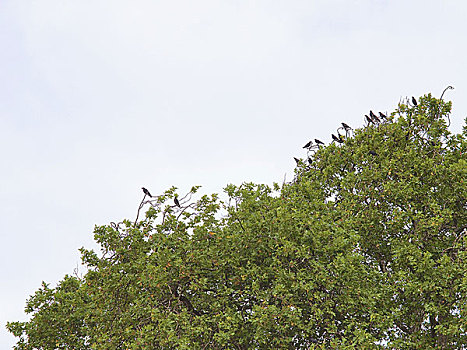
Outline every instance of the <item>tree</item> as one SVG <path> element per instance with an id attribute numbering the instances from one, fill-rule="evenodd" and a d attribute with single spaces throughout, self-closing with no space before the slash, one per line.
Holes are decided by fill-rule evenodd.
<path id="1" fill-rule="evenodd" d="M 316 150 L 307 163 L 299 161 L 294 180 L 281 186 L 246 184 L 225 187 L 227 200 L 221 201 L 216 194 L 191 201 L 198 188 L 194 187 L 175 207 L 170 200 L 177 196 L 175 187 L 142 203 L 149 206 L 144 220 L 95 227 L 95 238 L 102 248 L 101 254 L 81 248 L 82 259 L 88 270 L 83 277 L 66 276 L 54 289 L 45 284 L 27 301 L 26 312 L 33 315 L 28 322 L 8 322 L 7 329 L 18 337 L 17 349 L 269 349 L 273 348 L 314 349 L 459 349 L 467 346 L 466 182 L 467 164 L 465 156 L 467 125 L 462 134 L 451 135 L 447 127 L 451 104 L 428 95 L 419 99 L 417 106 L 402 104 L 386 120 L 358 129 L 341 144 L 334 143 Z"/>

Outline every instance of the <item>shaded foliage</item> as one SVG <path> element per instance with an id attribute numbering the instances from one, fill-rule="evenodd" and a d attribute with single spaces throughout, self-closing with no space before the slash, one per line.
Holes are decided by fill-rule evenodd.
<path id="1" fill-rule="evenodd" d="M 32 315 L 29 322 L 8 322 L 7 329 L 19 338 L 16 349 L 289 349 L 394 349 L 460 349 L 467 345 L 466 210 L 466 127 L 461 135 L 450 135 L 446 123 L 451 105 L 428 95 L 421 98 L 416 106 L 401 104 L 397 110 L 380 123 L 357 129 L 342 144 L 336 143 L 317 149 L 306 164 L 299 159 L 294 181 L 279 187 L 246 183 L 240 186 L 229 185 L 225 189 L 227 200 L 221 202 L 217 195 L 205 196 L 196 201 L 189 200 L 197 187 L 180 200 L 181 206 L 169 205 L 177 195 L 174 188 L 143 203 L 150 205 L 144 220 L 96 227 L 95 238 L 102 248 L 102 254 L 81 248 L 82 259 L 88 270 L 83 277 L 66 277 L 53 289 L 44 284 L 27 302 L 26 312 Z"/>

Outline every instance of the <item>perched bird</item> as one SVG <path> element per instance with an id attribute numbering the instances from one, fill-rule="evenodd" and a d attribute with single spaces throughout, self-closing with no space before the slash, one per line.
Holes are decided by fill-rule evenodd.
<path id="1" fill-rule="evenodd" d="M 299 165 L 300 161 L 298 158 L 294 157 L 294 159 L 297 165 Z"/>
<path id="2" fill-rule="evenodd" d="M 374 121 L 378 123 L 380 123 L 381 122 L 379 118 L 371 111 L 370 112 L 370 116 L 372 119 Z"/>
<path id="3" fill-rule="evenodd" d="M 374 124 L 373 120 L 372 119 L 367 116 L 369 115 L 365 115 L 365 118 L 368 123 L 369 126 L 370 123 Z"/>
<path id="4" fill-rule="evenodd" d="M 309 157 L 308 156 L 307 160 L 310 165 L 313 163 L 313 160 Z"/>
<path id="5" fill-rule="evenodd" d="M 382 119 L 387 120 L 387 116 L 381 112 L 379 112 L 379 114 Z"/>
<path id="6" fill-rule="evenodd" d="M 312 145 L 313 141 L 309 141 L 305 146 L 302 147 L 304 148 L 307 149 L 305 148 L 310 148 Z"/>
<path id="7" fill-rule="evenodd" d="M 345 123 L 343 121 L 341 124 L 345 130 L 346 131 L 352 130 L 351 129 L 351 127 Z"/>
<path id="8" fill-rule="evenodd" d="M 337 142 L 339 143 L 343 143 L 344 141 L 340 138 L 336 136 L 333 134 L 332 135 L 332 139 Z"/>
<path id="9" fill-rule="evenodd" d="M 150 197 L 152 197 L 152 196 L 148 190 L 146 188 L 142 187 L 142 189 L 145 195 L 146 195 Z"/>
<path id="10" fill-rule="evenodd" d="M 418 104 L 415 98 L 412 96 L 412 104 L 415 106 L 419 105 Z"/>
<path id="11" fill-rule="evenodd" d="M 377 156 L 377 153 L 374 151 L 370 150 L 369 153 L 370 154 L 374 156 Z"/>
<path id="12" fill-rule="evenodd" d="M 174 197 L 174 202 L 176 206 L 180 207 L 180 204 L 177 197 Z"/>
<path id="13" fill-rule="evenodd" d="M 324 145 L 324 142 L 323 142 L 318 139 L 316 139 L 314 140 L 317 145 Z"/>

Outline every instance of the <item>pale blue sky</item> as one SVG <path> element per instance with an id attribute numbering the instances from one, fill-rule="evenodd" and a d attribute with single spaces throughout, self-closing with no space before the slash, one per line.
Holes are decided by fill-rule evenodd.
<path id="1" fill-rule="evenodd" d="M 448 84 L 456 88 L 444 96 L 454 103 L 451 130 L 458 132 L 467 113 L 467 67 L 466 63 L 467 3 L 463 1 L 297 1 L 72 1 L 22 1 L 2 0 L 0 4 L 0 151 L 2 162 L 0 177 L 0 235 L 2 251 L 0 255 L 0 348 L 11 348 L 14 340 L 3 328 L 6 320 L 22 320 L 25 301 L 45 280 L 54 284 L 79 263 L 78 247 L 93 247 L 92 232 L 94 225 L 134 217 L 145 185 L 152 193 L 159 193 L 173 185 L 185 190 L 194 185 L 203 185 L 202 193 L 220 192 L 226 184 L 251 181 L 271 184 L 293 174 L 293 156 L 304 156 L 301 147 L 311 138 L 319 138 L 327 142 L 342 120 L 354 127 L 363 126 L 363 115 L 370 110 L 391 111 L 402 96 L 419 96 L 431 91 L 437 98 Z"/>

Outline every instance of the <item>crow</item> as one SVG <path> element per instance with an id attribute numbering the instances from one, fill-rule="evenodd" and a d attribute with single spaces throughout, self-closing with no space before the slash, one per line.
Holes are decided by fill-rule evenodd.
<path id="1" fill-rule="evenodd" d="M 365 115 L 365 118 L 368 123 L 369 126 L 370 123 L 374 124 L 373 120 L 372 119 L 367 116 L 369 115 Z"/>
<path id="2" fill-rule="evenodd" d="M 174 202 L 176 206 L 180 207 L 180 204 L 177 197 L 174 197 Z"/>
<path id="3" fill-rule="evenodd" d="M 298 158 L 294 157 L 294 159 L 297 165 L 299 165 L 300 161 Z"/>
<path id="4" fill-rule="evenodd" d="M 313 142 L 314 141 L 310 141 L 304 146 L 302 147 L 306 149 L 311 147 Z"/>
<path id="5" fill-rule="evenodd" d="M 351 127 L 346 124 L 347 123 L 342 122 L 341 124 L 345 130 L 346 131 L 352 130 L 351 129 Z"/>
<path id="6" fill-rule="evenodd" d="M 146 188 L 142 187 L 142 189 L 145 195 L 146 195 L 150 197 L 152 197 L 152 196 L 148 190 Z"/>
<path id="7" fill-rule="evenodd" d="M 387 116 L 381 112 L 379 112 L 380 117 L 385 120 L 387 119 Z"/>
<path id="8" fill-rule="evenodd" d="M 380 123 L 381 122 L 379 118 L 371 111 L 370 112 L 370 116 L 372 119 L 374 121 L 378 123 Z"/>
<path id="9" fill-rule="evenodd" d="M 412 103 L 415 107 L 416 106 L 418 105 L 416 100 L 412 95 Z"/>
<path id="10" fill-rule="evenodd" d="M 333 134 L 332 135 L 332 139 L 337 142 L 339 143 L 343 143 L 344 141 L 340 138 L 339 138 Z"/>
<path id="11" fill-rule="evenodd" d="M 317 145 L 324 145 L 324 143 L 318 139 L 316 139 L 314 140 Z"/>

